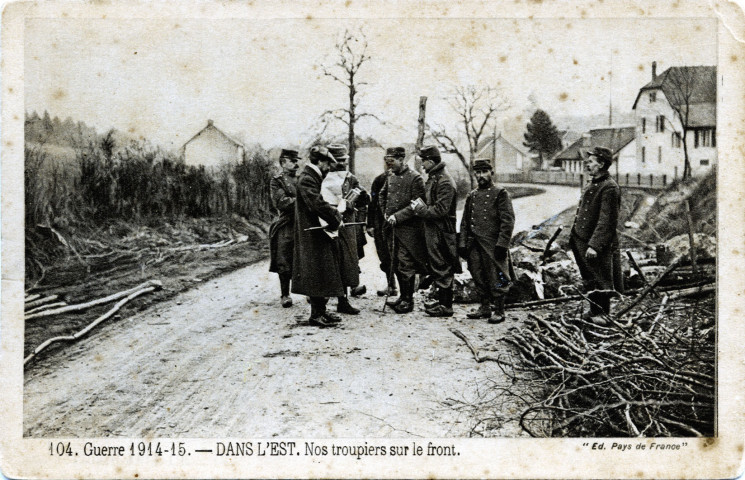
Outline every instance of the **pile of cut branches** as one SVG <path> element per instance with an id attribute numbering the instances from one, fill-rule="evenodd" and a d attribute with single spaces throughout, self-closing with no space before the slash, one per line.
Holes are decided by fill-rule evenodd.
<path id="1" fill-rule="evenodd" d="M 511 385 L 501 391 L 519 397 L 523 407 L 519 415 L 519 423 L 523 430 L 535 437 L 610 436 L 709 436 L 714 434 L 715 379 L 715 322 L 713 297 L 707 295 L 701 300 L 682 299 L 668 302 L 668 298 L 647 298 L 623 319 L 608 317 L 608 326 L 602 327 L 585 322 L 579 316 L 564 310 L 541 316 L 531 314 L 525 323 L 511 330 L 502 340 L 512 347 L 516 360 L 506 372 L 511 378 Z"/>

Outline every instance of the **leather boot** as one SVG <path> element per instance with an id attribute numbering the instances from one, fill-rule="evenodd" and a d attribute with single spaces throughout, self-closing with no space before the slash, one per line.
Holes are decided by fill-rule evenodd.
<path id="1" fill-rule="evenodd" d="M 505 313 L 504 307 L 505 303 L 505 298 L 502 294 L 495 299 L 494 304 L 494 309 L 492 315 L 489 317 L 488 322 L 490 324 L 496 324 L 504 322 L 506 318 Z"/>
<path id="2" fill-rule="evenodd" d="M 433 292 L 427 294 L 426 299 L 423 304 L 425 311 L 432 309 L 441 304 L 440 290 L 435 288 Z"/>
<path id="3" fill-rule="evenodd" d="M 360 313 L 360 310 L 352 306 L 349 302 L 347 296 L 339 296 L 338 299 L 337 308 L 337 312 L 347 314 L 356 315 Z"/>
<path id="4" fill-rule="evenodd" d="M 389 306 L 394 307 L 400 303 L 405 299 L 405 287 L 409 279 L 403 277 L 399 274 L 396 274 L 400 289 L 400 294 L 398 298 L 393 300 L 388 300 L 385 304 Z M 395 293 L 395 288 L 393 292 L 390 293 Z"/>
<path id="5" fill-rule="evenodd" d="M 436 306 L 429 310 L 426 310 L 427 314 L 434 317 L 451 317 L 453 314 L 452 304 L 453 296 L 453 292 L 452 288 L 444 288 L 439 290 L 439 299 L 440 303 Z"/>
<path id="6" fill-rule="evenodd" d="M 413 311 L 414 307 L 413 297 L 415 277 L 403 280 L 399 278 L 399 283 L 401 294 L 399 298 L 401 301 L 392 307 L 395 312 L 400 313 L 409 313 Z"/>
<path id="7" fill-rule="evenodd" d="M 481 305 L 477 308 L 472 309 L 469 313 L 466 314 L 467 318 L 472 319 L 487 319 L 491 317 L 492 310 L 491 307 L 491 300 L 487 297 L 482 297 L 481 301 Z"/>

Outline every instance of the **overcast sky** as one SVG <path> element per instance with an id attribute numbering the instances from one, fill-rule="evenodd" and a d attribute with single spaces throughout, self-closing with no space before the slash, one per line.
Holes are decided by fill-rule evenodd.
<path id="1" fill-rule="evenodd" d="M 307 20 L 189 20 L 180 21 L 27 19 L 25 34 L 25 109 L 81 120 L 102 130 L 113 127 L 148 139 L 167 148 L 178 148 L 212 119 L 219 128 L 268 147 L 298 144 L 307 139 L 320 112 L 345 106 L 346 90 L 322 74 L 316 66 L 331 56 L 340 29 L 362 27 L 367 36 L 372 60 L 363 67 L 359 77 L 370 84 L 363 88 L 360 110 L 373 112 L 400 128 L 379 126 L 371 121 L 360 122 L 357 134 L 377 136 L 384 144 L 415 141 L 418 97 L 428 95 L 428 119 L 456 126 L 444 99 L 452 85 L 487 84 L 500 87 L 513 108 L 503 114 L 503 120 L 527 121 L 526 115 L 537 106 L 554 116 L 607 113 L 612 52 L 613 60 L 612 94 L 615 111 L 630 111 L 638 89 L 651 79 L 651 61 L 658 61 L 658 74 L 671 65 L 716 65 L 717 52 L 715 19 L 679 19 L 665 20 L 637 19 L 493 20 L 447 19 L 351 21 Z"/>

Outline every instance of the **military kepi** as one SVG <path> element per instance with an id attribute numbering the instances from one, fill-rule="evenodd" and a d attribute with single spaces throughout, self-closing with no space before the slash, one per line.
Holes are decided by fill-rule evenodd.
<path id="1" fill-rule="evenodd" d="M 327 148 L 330 154 L 334 157 L 337 162 L 345 161 L 349 158 L 348 151 L 346 146 L 342 144 L 328 144 Z"/>
<path id="2" fill-rule="evenodd" d="M 488 158 L 478 158 L 474 160 L 473 167 L 473 171 L 481 171 L 492 170 L 491 160 Z"/>
<path id="3" fill-rule="evenodd" d="M 598 146 L 589 150 L 587 154 L 589 158 L 589 156 L 594 156 L 607 167 L 612 163 L 612 151 L 606 147 Z"/>
<path id="4" fill-rule="evenodd" d="M 396 146 L 398 147 L 391 147 L 386 149 L 385 157 L 398 158 L 405 158 L 405 151 L 404 147 Z"/>
<path id="5" fill-rule="evenodd" d="M 439 151 L 436 146 L 425 146 L 420 150 L 419 156 L 424 160 L 432 160 L 438 162 L 442 159 Z"/>
<path id="6" fill-rule="evenodd" d="M 299 155 L 298 151 L 290 149 L 282 149 L 279 158 L 282 159 L 298 159 Z"/>

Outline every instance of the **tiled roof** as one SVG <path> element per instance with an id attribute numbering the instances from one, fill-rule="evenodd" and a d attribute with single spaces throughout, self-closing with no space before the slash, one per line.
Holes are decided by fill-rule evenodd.
<path id="1" fill-rule="evenodd" d="M 590 147 L 583 146 L 584 138 L 580 138 L 556 156 L 553 160 L 573 160 L 582 157 L 582 150 L 596 146 L 603 146 L 610 149 L 615 154 L 635 139 L 635 127 L 631 126 L 627 127 L 613 127 L 592 129 L 588 132 L 590 135 Z"/>
<path id="2" fill-rule="evenodd" d="M 691 80 L 690 84 L 691 88 L 691 93 L 689 101 L 691 105 L 697 104 L 716 103 L 717 85 L 717 71 L 716 66 L 682 66 L 678 67 L 670 67 L 650 82 L 641 88 L 635 100 L 632 108 L 635 109 L 640 95 L 644 91 L 658 89 L 662 90 L 669 102 L 673 103 L 676 96 L 676 92 L 681 90 L 675 87 L 676 79 L 684 78 L 690 75 Z"/>

